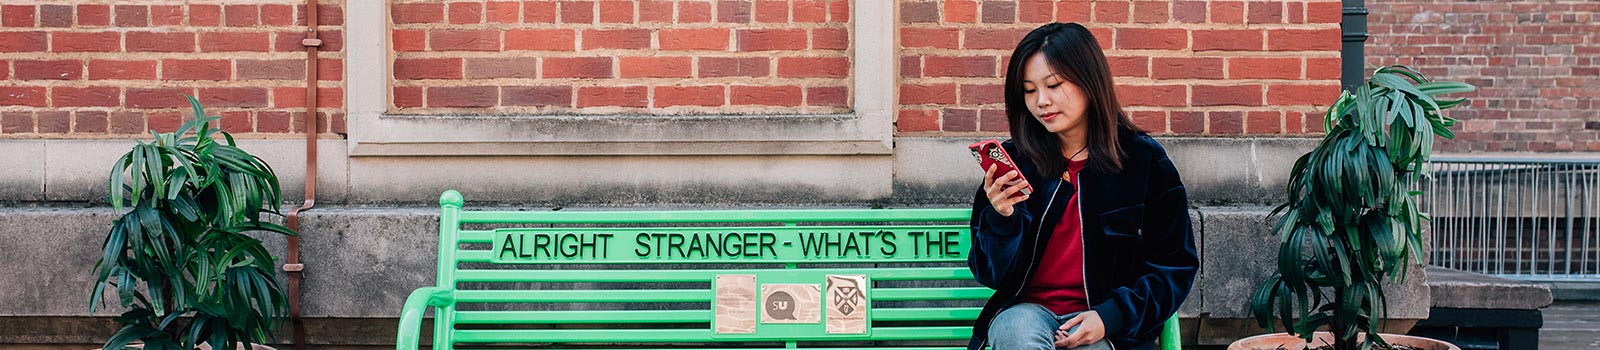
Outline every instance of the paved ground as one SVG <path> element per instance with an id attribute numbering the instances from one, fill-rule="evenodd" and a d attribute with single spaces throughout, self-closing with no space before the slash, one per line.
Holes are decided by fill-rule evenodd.
<path id="1" fill-rule="evenodd" d="M 1540 332 L 1540 350 L 1591 349 L 1600 349 L 1600 302 L 1567 302 L 1559 301 L 1543 310 L 1544 326 Z"/>

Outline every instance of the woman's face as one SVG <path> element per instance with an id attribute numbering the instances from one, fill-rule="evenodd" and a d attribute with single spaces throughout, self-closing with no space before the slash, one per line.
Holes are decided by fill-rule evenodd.
<path id="1" fill-rule="evenodd" d="M 1059 134 L 1066 132 L 1079 133 L 1085 125 L 1086 96 L 1080 87 L 1066 80 L 1063 76 L 1056 73 L 1047 62 L 1043 53 L 1036 53 L 1027 59 L 1024 68 L 1024 80 L 1023 85 L 1025 103 L 1032 114 L 1049 132 Z"/>

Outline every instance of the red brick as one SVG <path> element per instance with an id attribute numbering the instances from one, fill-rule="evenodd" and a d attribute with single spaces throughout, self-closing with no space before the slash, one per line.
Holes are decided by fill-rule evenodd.
<path id="1" fill-rule="evenodd" d="M 1269 58 L 1263 57 L 1236 57 L 1228 59 L 1228 79 L 1299 79 L 1301 75 L 1301 59 L 1296 57 Z"/>
<path id="2" fill-rule="evenodd" d="M 1026 28 L 1016 29 L 974 29 L 965 29 L 964 47 L 968 49 L 990 49 L 1009 50 L 1014 49 L 1017 44 L 1031 29 Z"/>
<path id="3" fill-rule="evenodd" d="M 1264 32 L 1260 30 L 1193 30 L 1194 51 L 1259 51 L 1263 49 L 1263 41 Z"/>
<path id="4" fill-rule="evenodd" d="M 44 87 L 33 87 L 0 85 L 0 106 L 22 106 L 43 107 L 47 107 L 47 89 Z"/>
<path id="5" fill-rule="evenodd" d="M 522 11 L 520 2 L 508 1 L 495 1 L 487 3 L 486 16 L 486 20 L 491 23 L 518 23 Z"/>
<path id="6" fill-rule="evenodd" d="M 189 105 L 184 95 L 194 95 L 193 88 L 128 88 L 125 92 L 125 105 L 129 108 L 175 108 L 188 107 Z"/>
<path id="7" fill-rule="evenodd" d="M 561 22 L 569 24 L 579 24 L 594 23 L 595 2 L 591 1 L 569 1 L 560 1 L 559 3 Z"/>
<path id="8" fill-rule="evenodd" d="M 394 107 L 399 108 L 423 107 L 423 88 L 415 86 L 397 86 L 393 88 L 393 99 Z M 277 107 L 287 107 L 280 105 L 274 105 Z"/>
<path id="9" fill-rule="evenodd" d="M 907 48 L 935 48 L 954 49 L 958 48 L 960 33 L 959 29 L 955 28 L 900 28 L 900 42 L 902 47 Z"/>
<path id="10" fill-rule="evenodd" d="M 502 58 L 465 58 L 465 79 L 521 78 L 537 78 L 537 63 L 535 58 L 529 57 L 506 57 Z"/>
<path id="11" fill-rule="evenodd" d="M 342 88 L 317 88 L 318 107 L 322 109 L 335 108 L 344 108 L 343 99 L 345 95 Z"/>
<path id="12" fill-rule="evenodd" d="M 568 107 L 572 106 L 573 91 L 571 86 L 502 86 L 503 106 L 551 106 Z"/>
<path id="13" fill-rule="evenodd" d="M 260 19 L 263 25 L 280 27 L 284 26 L 305 25 L 296 21 L 297 12 L 301 6 L 296 6 L 281 4 L 266 4 L 261 6 L 260 13 Z"/>
<path id="14" fill-rule="evenodd" d="M 1281 23 L 1284 21 L 1283 10 L 1283 2 L 1279 1 L 1254 1 L 1248 3 L 1247 10 L 1247 18 L 1249 22 L 1253 24 L 1262 23 Z"/>
<path id="15" fill-rule="evenodd" d="M 969 109 L 943 109 L 941 112 L 941 126 L 944 131 L 957 132 L 968 132 L 977 130 L 977 111 Z"/>
<path id="16" fill-rule="evenodd" d="M 43 27 L 53 27 L 60 28 L 73 26 L 74 8 L 69 5 L 39 5 L 39 24 Z"/>
<path id="17" fill-rule="evenodd" d="M 612 58 L 608 57 L 576 57 L 572 58 L 558 57 L 544 58 L 543 67 L 543 78 L 613 78 Z"/>
<path id="18" fill-rule="evenodd" d="M 722 0 L 718 2 L 718 22 L 725 23 L 749 23 L 751 20 L 751 11 L 752 3 L 747 1 L 737 0 Z"/>
<path id="19" fill-rule="evenodd" d="M 1342 3 L 1337 1 L 1322 1 L 1318 2 L 1310 2 L 1306 4 L 1307 17 L 1307 21 L 1311 23 L 1340 23 L 1342 18 Z"/>
<path id="20" fill-rule="evenodd" d="M 187 60 L 167 59 L 162 61 L 162 79 L 167 80 L 229 80 L 232 76 L 230 60 Z"/>
<path id="21" fill-rule="evenodd" d="M 183 26 L 186 16 L 184 12 L 184 6 L 178 5 L 153 5 L 148 8 L 152 26 Z"/>
<path id="22" fill-rule="evenodd" d="M 1305 71 L 1306 79 L 1339 79 L 1341 75 L 1341 58 L 1306 58 L 1305 67 Z M 1574 69 L 1576 74 L 1576 67 Z"/>
<path id="23" fill-rule="evenodd" d="M 227 26 L 234 27 L 250 27 L 257 26 L 260 22 L 260 17 L 259 8 L 255 5 L 226 5 L 224 8 L 224 22 Z"/>
<path id="24" fill-rule="evenodd" d="M 982 5 L 982 22 L 987 23 L 1015 23 L 1017 17 L 1016 8 L 1016 3 L 1013 1 L 984 1 Z"/>
<path id="25" fill-rule="evenodd" d="M 658 32 L 661 50 L 726 50 L 729 45 L 730 31 L 725 28 L 709 28 L 705 29 L 662 29 Z"/>
<path id="26" fill-rule="evenodd" d="M 1298 134 L 1305 133 L 1304 127 L 1306 120 L 1306 114 L 1299 112 L 1287 112 L 1285 116 L 1285 133 Z"/>
<path id="27" fill-rule="evenodd" d="M 1203 133 L 1205 129 L 1205 113 L 1201 112 L 1181 111 L 1175 111 L 1170 113 L 1169 121 L 1172 133 L 1181 134 L 1196 134 Z"/>
<path id="28" fill-rule="evenodd" d="M 559 14 L 557 1 L 523 1 L 522 6 L 523 23 L 555 23 Z"/>
<path id="29" fill-rule="evenodd" d="M 899 89 L 899 104 L 904 105 L 929 104 L 956 104 L 956 97 L 957 85 L 953 84 L 931 84 L 927 85 L 917 84 L 900 84 Z"/>
<path id="30" fill-rule="evenodd" d="M 77 22 L 79 26 L 108 26 L 111 22 L 111 8 L 109 5 L 97 4 L 83 4 L 76 6 L 77 14 Z"/>
<path id="31" fill-rule="evenodd" d="M 266 88 L 246 87 L 226 87 L 224 88 L 200 88 L 199 93 L 199 98 L 204 105 L 210 107 L 267 107 L 268 93 Z"/>
<path id="32" fill-rule="evenodd" d="M 393 73 L 396 79 L 406 80 L 427 79 L 459 79 L 463 78 L 462 59 L 458 58 L 399 58 L 394 61 Z"/>
<path id="33" fill-rule="evenodd" d="M 202 52 L 236 52 L 240 51 L 265 52 L 270 50 L 271 42 L 270 32 L 205 32 L 200 34 L 199 45 Z"/>
<path id="34" fill-rule="evenodd" d="M 818 28 L 812 30 L 813 49 L 822 50 L 845 50 L 849 49 L 849 34 L 847 29 L 841 28 Z"/>
<path id="35" fill-rule="evenodd" d="M 1283 118 L 1279 112 L 1248 112 L 1246 116 L 1246 127 L 1245 132 L 1253 134 L 1260 134 L 1279 133 L 1283 131 Z"/>
<path id="36" fill-rule="evenodd" d="M 1238 134 L 1243 133 L 1243 113 L 1235 111 L 1220 111 L 1216 112 L 1209 112 L 1207 120 L 1208 128 L 1208 134 L 1215 135 Z"/>
<path id="37" fill-rule="evenodd" d="M 648 88 L 644 86 L 595 86 L 591 87 L 578 87 L 577 107 L 599 107 L 603 106 L 634 107 L 639 108 L 648 107 L 649 100 L 648 95 Z"/>
<path id="38" fill-rule="evenodd" d="M 1268 39 L 1268 49 L 1275 51 L 1328 51 L 1339 50 L 1341 45 L 1340 31 L 1337 27 L 1328 29 L 1315 29 L 1309 30 L 1287 29 L 1271 30 L 1267 31 Z"/>
<path id="39" fill-rule="evenodd" d="M 900 76 L 906 78 L 918 78 L 922 77 L 921 66 L 921 56 L 908 55 L 900 57 Z"/>
<path id="40" fill-rule="evenodd" d="M 257 121 L 256 131 L 264 133 L 285 133 L 292 131 L 292 116 L 289 112 L 275 111 L 273 112 L 263 112 L 257 113 L 255 117 Z"/>
<path id="41" fill-rule="evenodd" d="M 1052 22 L 1055 16 L 1054 11 L 1055 5 L 1053 0 L 1020 0 L 1018 3 L 1018 14 L 1020 22 L 1029 23 L 1043 23 Z"/>
<path id="42" fill-rule="evenodd" d="M 116 5 L 114 8 L 115 15 L 114 20 L 114 24 L 119 27 L 144 27 L 149 25 L 149 19 L 148 6 L 138 5 Z"/>
<path id="43" fill-rule="evenodd" d="M 792 21 L 795 23 L 822 23 L 827 21 L 827 0 L 793 0 L 792 7 Z"/>
<path id="44" fill-rule="evenodd" d="M 70 112 L 62 111 L 40 111 L 36 113 L 37 129 L 37 133 L 65 133 L 70 131 Z"/>
<path id="45" fill-rule="evenodd" d="M 219 26 L 222 22 L 222 7 L 219 5 L 212 5 L 192 4 L 188 6 L 188 20 L 190 26 Z M 80 6 L 80 23 L 82 20 L 82 10 Z"/>
<path id="46" fill-rule="evenodd" d="M 1193 95 L 1192 106 L 1222 106 L 1226 105 L 1237 106 L 1261 106 L 1263 86 L 1259 85 L 1192 85 Z"/>
<path id="47" fill-rule="evenodd" d="M 151 60 L 122 61 L 117 60 L 91 60 L 88 65 L 88 80 L 153 80 L 157 78 L 157 61 Z"/>
<path id="48" fill-rule="evenodd" d="M 1143 56 L 1109 56 L 1107 58 L 1109 67 L 1115 76 L 1146 77 L 1150 75 L 1149 62 L 1149 57 Z"/>
<path id="49" fill-rule="evenodd" d="M 343 80 L 343 59 L 336 59 L 324 58 L 318 60 L 317 75 L 321 81 L 339 81 Z"/>
<path id="50" fill-rule="evenodd" d="M 115 107 L 120 105 L 121 90 L 116 87 L 72 87 L 58 86 L 51 89 L 53 107 Z"/>
<path id="51" fill-rule="evenodd" d="M 989 56 L 966 56 L 962 57 L 940 56 L 926 56 L 923 63 L 925 76 L 932 77 L 996 77 L 996 66 L 995 57 Z"/>
<path id="52" fill-rule="evenodd" d="M 896 119 L 896 129 L 900 132 L 926 132 L 939 130 L 939 118 L 937 110 L 900 110 Z"/>
<path id="53" fill-rule="evenodd" d="M 848 58 L 842 57 L 783 57 L 778 59 L 778 76 L 785 78 L 844 78 L 850 76 L 850 62 Z"/>
<path id="54" fill-rule="evenodd" d="M 675 3 L 670 0 L 636 0 L 638 3 L 639 21 L 645 23 L 674 23 Z"/>
<path id="55" fill-rule="evenodd" d="M 699 77 L 705 78 L 720 77 L 764 77 L 770 75 L 771 58 L 763 57 L 701 57 L 697 59 L 699 67 Z"/>
<path id="56" fill-rule="evenodd" d="M 1338 97 L 1340 93 L 1339 87 L 1335 84 L 1326 84 L 1322 85 L 1272 85 L 1267 88 L 1267 103 L 1274 106 L 1291 105 L 1315 105 L 1322 106 L 1331 105 Z"/>
<path id="57" fill-rule="evenodd" d="M 1188 47 L 1188 32 L 1183 29 L 1157 29 L 1135 28 L 1120 28 L 1115 31 L 1116 42 L 1115 47 L 1121 49 L 1179 50 Z"/>
<path id="58" fill-rule="evenodd" d="M 813 106 L 849 107 L 849 88 L 842 86 L 825 86 L 821 87 L 810 87 L 806 88 L 806 105 Z"/>
<path id="59" fill-rule="evenodd" d="M 1093 2 L 1085 1 L 1063 1 L 1056 3 L 1056 15 L 1055 20 L 1059 22 L 1088 22 L 1092 21 L 1093 7 Z"/>
<path id="60" fill-rule="evenodd" d="M 390 12 L 393 23 L 398 24 L 433 23 L 444 23 L 445 5 L 441 2 L 439 3 L 399 3 L 390 5 Z"/>
<path id="61" fill-rule="evenodd" d="M 1096 1 L 1094 4 L 1094 22 L 1099 23 L 1128 23 L 1130 2 L 1124 1 Z"/>
<path id="62" fill-rule="evenodd" d="M 84 66 L 82 60 L 18 60 L 13 62 L 15 72 L 15 79 L 20 80 L 81 80 Z"/>
<path id="63" fill-rule="evenodd" d="M 583 48 L 587 50 L 598 49 L 647 49 L 651 47 L 652 29 L 623 29 L 607 30 L 585 29 L 583 33 Z"/>
<path id="64" fill-rule="evenodd" d="M 126 32 L 125 37 L 125 47 L 128 52 L 194 52 L 196 45 L 196 35 L 192 32 Z"/>
<path id="65" fill-rule="evenodd" d="M 789 20 L 789 2 L 782 0 L 756 0 L 754 7 L 755 22 L 764 23 L 787 23 Z"/>
<path id="66" fill-rule="evenodd" d="M 829 0 L 828 7 L 830 22 L 841 23 L 847 23 L 851 21 L 850 8 L 850 0 Z"/>
<path id="67" fill-rule="evenodd" d="M 532 50 L 555 51 L 574 51 L 576 47 L 576 31 L 568 29 L 544 29 L 540 30 L 513 30 L 505 33 L 505 50 Z"/>
<path id="68" fill-rule="evenodd" d="M 1117 84 L 1115 92 L 1119 100 L 1119 104 L 1125 107 L 1134 106 L 1163 106 L 1174 107 L 1187 105 L 1187 88 L 1182 85 L 1141 85 Z"/>
<path id="69" fill-rule="evenodd" d="M 81 32 L 61 31 L 51 34 L 53 43 L 51 50 L 55 52 L 116 52 L 121 51 L 122 38 L 119 32 Z"/>
<path id="70" fill-rule="evenodd" d="M 599 21 L 602 23 L 634 23 L 634 11 L 635 3 L 632 1 L 620 1 L 612 0 L 610 1 L 603 1 L 599 2 Z"/>
<path id="71" fill-rule="evenodd" d="M 254 132 L 254 121 L 252 120 L 251 113 L 242 111 L 231 111 L 220 113 L 220 126 L 221 130 L 233 134 Z"/>
<path id="72" fill-rule="evenodd" d="M 692 57 L 621 57 L 619 64 L 621 78 L 687 78 L 692 76 Z"/>
<path id="73" fill-rule="evenodd" d="M 1288 17 L 1286 21 L 1288 23 L 1305 23 L 1304 12 L 1304 3 L 1300 2 L 1292 2 L 1288 4 L 1287 13 Z"/>
<path id="74" fill-rule="evenodd" d="M 737 34 L 740 51 L 763 51 L 786 50 L 804 50 L 807 46 L 807 32 L 803 29 L 740 29 Z"/>
<path id="75" fill-rule="evenodd" d="M 1136 23 L 1167 23 L 1170 17 L 1168 5 L 1170 3 L 1166 1 L 1138 1 L 1133 3 L 1133 21 Z"/>
<path id="76" fill-rule="evenodd" d="M 1006 111 L 1002 109 L 984 109 L 980 111 L 978 122 L 978 131 L 985 132 L 1009 132 L 1009 118 L 1006 114 Z"/>
<path id="77" fill-rule="evenodd" d="M 500 31 L 491 29 L 477 30 L 459 30 L 437 30 L 429 31 L 429 39 L 430 49 L 436 51 L 500 51 Z"/>
<path id="78" fill-rule="evenodd" d="M 1204 1 L 1174 1 L 1171 15 L 1174 21 L 1181 23 L 1206 23 L 1208 3 Z"/>
<path id="79" fill-rule="evenodd" d="M 962 84 L 959 89 L 960 91 L 960 104 L 967 105 L 1000 104 L 1004 103 L 1004 90 L 1002 85 L 998 84 Z"/>
<path id="80" fill-rule="evenodd" d="M 45 52 L 49 45 L 49 36 L 46 32 L 40 31 L 29 31 L 25 32 L 0 32 L 0 52 Z"/>
<path id="81" fill-rule="evenodd" d="M 155 124 L 150 128 L 146 128 L 147 114 L 142 112 L 123 111 L 119 112 L 114 112 L 109 115 L 109 132 L 117 134 L 141 134 L 154 129 Z M 176 113 L 166 117 L 170 119 L 175 119 Z M 165 119 L 160 121 L 167 121 Z"/>
<path id="82" fill-rule="evenodd" d="M 974 0 L 945 0 L 942 5 L 943 9 L 943 21 L 949 23 L 973 23 L 977 22 L 978 10 L 978 2 Z"/>
<path id="83" fill-rule="evenodd" d="M 1218 24 L 1240 24 L 1244 23 L 1244 13 L 1245 3 L 1236 1 L 1220 1 L 1218 2 L 1211 2 L 1209 9 L 1211 13 L 1211 22 Z"/>
<path id="84" fill-rule="evenodd" d="M 677 14 L 679 23 L 707 23 L 712 21 L 712 3 L 705 1 L 680 1 L 677 5 Z"/>
<path id="85" fill-rule="evenodd" d="M 475 108 L 490 107 L 496 105 L 499 99 L 497 86 L 467 86 L 455 87 L 433 86 L 426 89 L 428 107 L 450 107 Z"/>
<path id="86" fill-rule="evenodd" d="M 5 112 L 0 114 L 0 133 L 10 134 L 29 133 L 34 133 L 34 117 L 32 113 L 28 112 Z"/>
<path id="87" fill-rule="evenodd" d="M 755 105 L 778 106 L 800 106 L 802 98 L 802 91 L 800 86 L 732 86 L 730 96 L 732 105 Z"/>
<path id="88" fill-rule="evenodd" d="M 1151 64 L 1152 78 L 1159 79 L 1220 79 L 1224 78 L 1222 58 L 1208 57 L 1154 57 Z"/>
<path id="89" fill-rule="evenodd" d="M 483 3 L 475 2 L 453 2 L 448 4 L 447 10 L 449 23 L 454 24 L 479 24 L 484 22 L 484 12 Z"/>
<path id="90" fill-rule="evenodd" d="M 1162 111 L 1135 111 L 1130 113 L 1130 118 L 1139 129 L 1151 133 L 1164 133 L 1168 132 L 1166 122 L 1166 113 Z"/>
<path id="91" fill-rule="evenodd" d="M 392 30 L 391 34 L 392 48 L 397 51 L 404 52 L 415 52 L 426 51 L 426 32 L 421 30 Z"/>
<path id="92" fill-rule="evenodd" d="M 1089 28 L 1091 34 L 1095 39 L 1096 43 L 1100 48 L 1105 49 L 1113 48 L 1113 42 L 1115 37 L 1113 28 L 1101 27 Z"/>
<path id="93" fill-rule="evenodd" d="M 79 133 L 102 133 L 107 131 L 107 121 L 108 113 L 104 111 L 75 111 L 73 114 L 73 131 Z"/>
<path id="94" fill-rule="evenodd" d="M 674 86 L 656 86 L 654 90 L 654 107 L 661 108 L 676 106 L 722 106 L 724 102 L 724 88 L 720 86 L 690 86 L 686 87 Z"/>

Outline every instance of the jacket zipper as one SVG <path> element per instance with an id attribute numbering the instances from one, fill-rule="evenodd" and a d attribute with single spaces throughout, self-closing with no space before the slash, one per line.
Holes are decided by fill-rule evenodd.
<path id="1" fill-rule="evenodd" d="M 1039 228 L 1036 232 L 1036 236 L 1035 241 L 1030 252 L 1030 260 L 1037 259 L 1037 253 L 1039 240 L 1042 236 L 1043 222 L 1047 217 L 1057 195 L 1059 194 L 1060 184 L 1058 183 L 1057 187 L 1053 190 L 1051 196 L 1047 201 L 1047 205 L 1040 219 L 1041 224 Z M 1032 269 L 1034 264 L 1029 263 L 1024 275 L 1024 286 L 1016 291 L 1012 298 L 1014 299 L 1020 296 L 1027 283 L 1031 278 Z M 984 341 L 978 348 L 982 349 L 988 345 L 988 339 L 986 335 Z"/>
<path id="2" fill-rule="evenodd" d="M 1089 280 L 1087 272 L 1088 252 L 1086 240 L 1086 234 L 1083 230 L 1083 213 L 1082 209 L 1084 205 L 1083 197 L 1081 196 L 1083 184 L 1081 183 L 1082 179 L 1080 177 L 1076 183 L 1074 181 L 1076 198 L 1079 202 L 1077 213 L 1080 224 L 1080 249 L 1084 250 L 1081 256 L 1082 262 L 1080 268 L 1084 278 L 1083 287 L 1085 294 L 1085 300 L 1087 308 L 1093 306 L 1088 286 Z M 1103 336 L 1102 338 L 1112 350 L 1116 350 L 1115 345 Z M 1069 177 L 1075 175 L 1069 173 Z"/>

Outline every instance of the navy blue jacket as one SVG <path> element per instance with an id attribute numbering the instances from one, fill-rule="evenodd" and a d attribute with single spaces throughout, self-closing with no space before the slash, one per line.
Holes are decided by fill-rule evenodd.
<path id="1" fill-rule="evenodd" d="M 1159 143 L 1145 133 L 1122 130 L 1118 140 L 1125 154 L 1122 173 L 1112 174 L 1087 170 L 1080 174 L 1079 187 L 1061 180 L 1059 176 L 1040 177 L 1033 174 L 1035 167 L 1010 141 L 1002 143 L 1034 190 L 1029 199 L 1015 205 L 1013 214 L 1008 217 L 996 213 L 981 187 L 974 200 L 971 223 L 974 240 L 969 257 L 969 266 L 978 282 L 997 291 L 978 316 L 968 349 L 979 350 L 987 343 L 988 326 L 996 314 L 1005 307 L 1014 304 L 1026 281 L 1031 280 L 1051 235 L 1050 231 L 1064 215 L 1080 215 L 1063 211 L 1074 190 L 1081 196 L 1080 204 L 1087 297 L 1091 310 L 1097 311 L 1106 326 L 1106 338 L 1116 350 L 1152 349 L 1164 322 L 1173 315 L 1188 295 L 1199 266 L 1192 231 L 1185 188 L 1176 170 Z"/>

